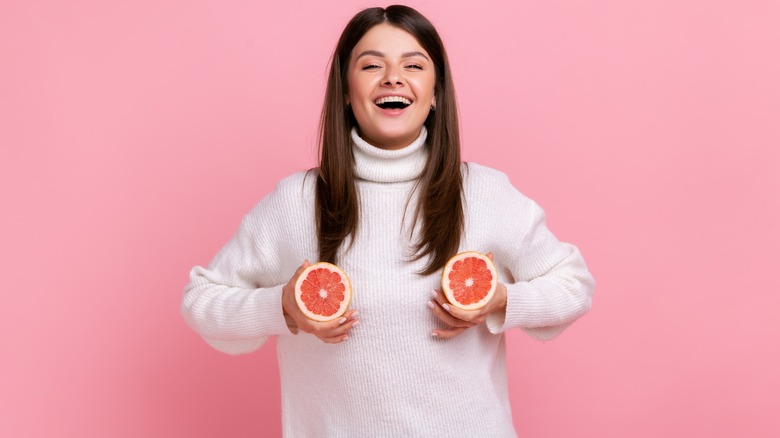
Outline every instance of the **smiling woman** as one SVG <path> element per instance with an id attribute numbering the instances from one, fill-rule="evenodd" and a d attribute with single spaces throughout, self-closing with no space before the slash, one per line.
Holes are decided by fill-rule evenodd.
<path id="1" fill-rule="evenodd" d="M 519 327 L 537 339 L 553 339 L 590 308 L 593 281 L 576 247 L 559 241 L 547 230 L 542 209 L 511 186 L 504 174 L 484 166 L 461 163 L 457 107 L 446 53 L 434 26 L 416 10 L 403 6 L 362 10 L 346 25 L 332 57 L 320 127 L 320 167 L 282 179 L 274 192 L 259 203 L 207 268 L 194 267 L 182 301 L 182 312 L 189 325 L 216 349 L 235 355 L 257 350 L 269 337 L 276 335 L 283 404 L 283 428 L 286 436 L 515 436 L 508 398 L 504 331 Z M 340 319 L 316 321 L 306 317 L 296 302 L 295 285 L 313 260 L 337 264 L 349 278 L 351 307 Z M 440 292 L 442 269 L 450 257 L 465 250 L 480 251 L 496 265 L 490 293 L 477 307 L 452 307 Z M 326 297 L 322 289 L 313 288 L 310 292 Z"/>
<path id="2" fill-rule="evenodd" d="M 413 243 L 415 259 L 430 257 L 422 273 L 431 274 L 439 270 L 458 249 L 463 229 L 462 188 L 463 177 L 460 156 L 460 140 L 457 108 L 448 59 L 441 39 L 431 23 L 414 9 L 403 6 L 391 6 L 387 8 L 369 8 L 359 13 L 348 23 L 339 40 L 332 58 L 321 122 L 321 156 L 316 194 L 319 253 L 320 259 L 334 263 L 343 241 L 356 233 L 358 224 L 355 156 L 352 151 L 356 138 L 374 147 L 390 151 L 403 148 L 419 138 L 426 143 L 427 155 L 422 171 L 416 175 L 420 198 L 411 221 L 420 223 L 419 238 Z M 383 98 L 406 100 L 410 108 L 381 108 Z"/>
<path id="3" fill-rule="evenodd" d="M 375 26 L 364 35 L 353 50 L 353 56 L 349 63 L 349 73 L 348 77 L 349 91 L 347 100 L 357 121 L 360 136 L 374 146 L 385 149 L 399 149 L 408 145 L 419 136 L 420 130 L 429 113 L 435 106 L 435 70 L 427 52 L 410 33 L 386 23 Z"/>

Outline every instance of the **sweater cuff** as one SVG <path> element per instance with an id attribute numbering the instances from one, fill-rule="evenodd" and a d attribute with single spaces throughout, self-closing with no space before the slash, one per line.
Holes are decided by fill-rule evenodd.
<path id="1" fill-rule="evenodd" d="M 214 313 L 211 318 L 204 317 L 200 319 L 192 317 L 188 312 L 184 314 L 185 318 L 207 343 L 217 350 L 232 355 L 245 354 L 254 351 L 259 348 L 273 335 L 290 334 L 282 311 L 282 285 L 275 287 L 245 290 L 245 295 L 232 304 L 245 309 L 229 318 L 234 322 L 231 326 L 218 329 L 205 330 L 211 325 L 202 322 L 209 319 L 212 323 L 218 326 L 218 320 L 226 318 L 225 308 L 220 312 L 215 312 L 221 316 L 214 320 Z M 200 324 L 193 322 L 200 320 Z"/>
<path id="2" fill-rule="evenodd" d="M 507 301 L 505 310 L 491 313 L 487 316 L 485 321 L 488 329 L 491 333 L 496 334 L 502 333 L 512 328 L 519 327 L 531 327 L 542 324 L 543 318 L 542 311 L 536 313 L 534 309 L 544 309 L 550 305 L 543 299 L 534 299 L 540 296 L 533 293 L 531 284 L 525 282 L 510 284 L 505 284 L 507 291 Z"/>
<path id="3" fill-rule="evenodd" d="M 257 315 L 260 331 L 272 335 L 280 335 L 291 334 L 284 317 L 282 302 L 282 292 L 283 284 L 269 288 L 259 289 L 255 291 L 257 295 L 256 301 L 257 309 Z"/>

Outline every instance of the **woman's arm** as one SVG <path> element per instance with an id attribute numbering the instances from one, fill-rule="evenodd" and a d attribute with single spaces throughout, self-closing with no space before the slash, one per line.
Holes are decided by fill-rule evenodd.
<path id="1" fill-rule="evenodd" d="M 505 284 L 507 292 L 505 310 L 491 313 L 486 320 L 487 328 L 493 333 L 499 333 L 514 327 L 519 327 L 535 338 L 545 341 L 554 338 L 590 309 L 595 283 L 578 249 L 570 244 L 560 242 L 546 227 L 544 211 L 535 203 L 514 190 L 516 196 L 515 202 L 519 203 L 527 224 L 515 237 L 506 239 L 507 244 L 495 252 L 496 261 L 502 265 L 509 280 Z"/>
<path id="2" fill-rule="evenodd" d="M 493 260 L 499 273 L 499 284 L 496 293 L 487 305 L 480 309 L 468 311 L 449 306 L 444 296 L 435 290 L 429 305 L 436 316 L 451 328 L 437 329 L 431 334 L 443 338 L 451 338 L 484 321 L 491 332 L 497 334 L 518 326 L 536 339 L 547 340 L 554 338 L 590 309 L 594 282 L 578 249 L 572 245 L 560 242 L 546 227 L 544 213 L 538 205 L 515 189 L 504 173 L 479 165 L 469 164 L 466 191 L 469 212 L 467 225 L 471 231 L 473 241 L 485 248 L 467 248 L 482 251 L 490 251 L 489 257 Z"/>
<path id="3" fill-rule="evenodd" d="M 262 201 L 243 219 L 239 228 L 233 237 L 219 252 L 206 268 L 196 266 L 191 270 L 189 284 L 185 287 L 181 307 L 181 312 L 186 322 L 215 349 L 230 354 L 247 353 L 257 349 L 272 335 L 289 333 L 282 309 L 282 289 L 285 283 L 277 257 L 277 237 L 273 231 L 276 219 L 273 194 Z"/>

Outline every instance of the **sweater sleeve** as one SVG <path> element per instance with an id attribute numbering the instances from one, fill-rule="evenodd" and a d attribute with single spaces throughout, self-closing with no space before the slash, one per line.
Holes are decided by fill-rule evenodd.
<path id="1" fill-rule="evenodd" d="M 191 270 L 189 283 L 185 286 L 181 308 L 181 312 L 187 324 L 215 349 L 230 354 L 242 354 L 256 350 L 272 335 L 290 333 L 284 319 L 282 307 L 282 287 L 286 282 L 281 274 L 277 256 L 276 241 L 279 235 L 279 221 L 275 219 L 275 201 L 272 194 L 259 203 L 242 221 L 234 236 L 219 252 L 206 268 L 197 266 Z"/>
<path id="2" fill-rule="evenodd" d="M 504 283 L 507 290 L 507 302 L 505 311 L 491 314 L 486 319 L 487 329 L 496 334 L 517 326 L 538 340 L 550 340 L 557 336 L 576 320 L 590 309 L 595 284 L 578 249 L 571 244 L 560 242 L 547 228 L 543 211 L 536 203 L 519 193 L 507 180 L 509 197 L 504 205 L 511 206 L 501 219 L 507 225 L 506 238 L 499 243 L 499 250 L 495 252 L 496 259 L 509 281 Z"/>

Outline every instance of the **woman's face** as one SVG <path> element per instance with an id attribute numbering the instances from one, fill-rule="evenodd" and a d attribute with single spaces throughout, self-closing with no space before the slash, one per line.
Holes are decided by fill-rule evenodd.
<path id="1" fill-rule="evenodd" d="M 419 135 L 421 128 L 434 104 L 435 68 L 430 56 L 413 36 L 404 30 L 384 22 L 373 27 L 361 38 L 351 53 L 348 75 L 348 93 L 347 102 L 351 106 L 359 127 L 361 137 L 374 146 L 385 149 L 400 149 L 412 143 Z"/>

